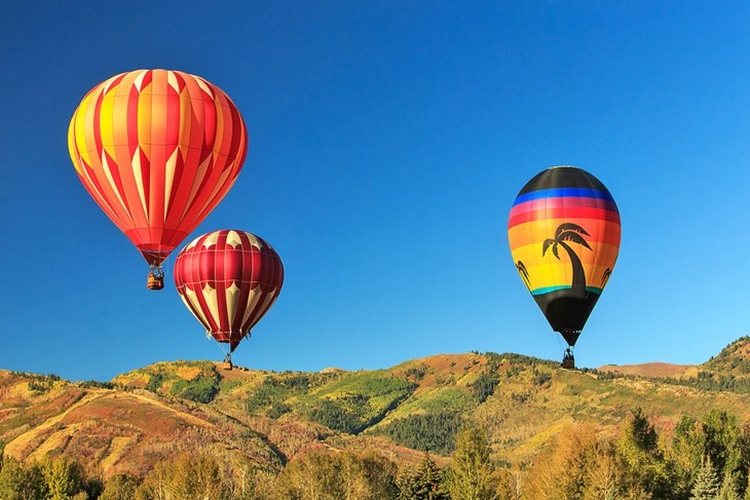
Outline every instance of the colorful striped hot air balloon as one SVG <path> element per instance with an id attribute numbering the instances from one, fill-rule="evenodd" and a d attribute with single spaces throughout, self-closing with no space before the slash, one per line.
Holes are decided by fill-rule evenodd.
<path id="1" fill-rule="evenodd" d="M 232 353 L 243 338 L 250 334 L 250 329 L 261 319 L 274 303 L 282 287 L 284 275 L 281 259 L 271 246 L 261 238 L 250 233 L 238 230 L 221 230 L 199 236 L 180 251 L 175 261 L 174 279 L 177 290 L 186 306 L 217 342 L 228 344 Z M 231 369 L 231 362 L 228 354 L 226 361 Z"/>
<path id="2" fill-rule="evenodd" d="M 512 258 L 524 282 L 553 329 L 561 334 L 568 344 L 564 364 L 573 366 L 572 349 L 603 290 L 615 265 L 620 244 L 621 227 L 619 213 L 612 195 L 597 178 L 580 168 L 569 166 L 557 166 L 543 171 L 528 182 L 519 193 L 511 210 L 508 225 L 508 234 Z"/>
<path id="3" fill-rule="evenodd" d="M 93 199 L 142 254 L 151 267 L 149 288 L 163 288 L 161 263 L 198 225 L 224 197 L 236 180 L 246 156 L 248 140 L 245 124 L 237 108 L 225 93 L 204 79 L 182 72 L 157 69 L 134 71 L 117 75 L 95 86 L 83 99 L 72 117 L 68 135 L 69 152 L 80 180 Z"/>

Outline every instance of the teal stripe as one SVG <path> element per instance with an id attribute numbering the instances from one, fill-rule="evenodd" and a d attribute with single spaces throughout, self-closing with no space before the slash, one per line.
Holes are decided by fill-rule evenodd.
<path id="1" fill-rule="evenodd" d="M 547 287 L 535 289 L 536 290 L 531 291 L 532 295 L 542 295 L 556 291 L 561 290 L 571 289 L 571 286 L 550 286 L 552 287 Z M 585 288 L 589 292 L 595 293 L 599 295 L 601 294 L 603 289 L 598 287 L 588 286 Z"/>

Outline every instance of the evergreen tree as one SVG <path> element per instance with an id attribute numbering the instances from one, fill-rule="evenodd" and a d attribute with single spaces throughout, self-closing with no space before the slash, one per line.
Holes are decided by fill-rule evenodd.
<path id="1" fill-rule="evenodd" d="M 688 499 L 697 472 L 701 467 L 703 452 L 702 437 L 697 428 L 697 421 L 692 417 L 683 415 L 674 430 L 669 453 L 669 461 L 673 474 L 672 490 L 677 499 Z"/>
<path id="2" fill-rule="evenodd" d="M 420 465 L 416 472 L 408 474 L 400 480 L 398 484 L 399 490 L 399 500 L 451 500 L 443 481 L 443 475 L 440 469 L 432 459 L 427 451 Z"/>
<path id="3" fill-rule="evenodd" d="M 717 500 L 720 489 L 719 481 L 716 470 L 713 466 L 709 457 L 706 457 L 701 467 L 698 471 L 692 490 L 691 500 Z"/>
<path id="4" fill-rule="evenodd" d="M 708 412 L 704 417 L 701 425 L 703 437 L 703 454 L 711 459 L 712 465 L 720 477 L 734 470 L 739 461 L 738 450 L 736 444 L 739 438 L 739 429 L 735 417 L 724 411 L 714 409 Z"/>
<path id="5" fill-rule="evenodd" d="M 46 462 L 42 467 L 43 475 L 49 491 L 49 500 L 70 500 L 75 497 L 80 498 L 89 498 L 85 491 L 85 479 L 82 467 L 75 461 L 65 458 L 58 458 L 54 460 Z M 84 496 L 80 496 L 79 493 L 84 493 Z"/>
<path id="6" fill-rule="evenodd" d="M 656 498 L 673 498 L 672 491 L 673 480 L 669 475 L 669 470 L 663 454 L 658 446 L 658 437 L 653 426 L 638 407 L 624 427 L 617 445 L 619 454 L 625 467 L 625 477 L 628 484 L 627 489 L 633 491 L 642 491 Z"/>
<path id="7" fill-rule="evenodd" d="M 718 478 L 723 478 L 722 484 L 729 483 L 722 487 L 727 496 L 731 491 L 743 493 L 748 483 L 748 467 L 750 467 L 750 431 L 745 427 L 741 428 L 738 424 L 736 417 L 722 410 L 712 409 L 699 422 L 689 417 L 684 417 L 676 427 L 672 443 L 671 458 L 675 470 L 674 491 L 689 491 L 690 486 L 696 481 L 698 473 L 707 457 L 710 461 Z"/>
<path id="8" fill-rule="evenodd" d="M 716 500 L 741 500 L 741 498 L 737 492 L 736 487 L 737 480 L 731 476 L 733 474 L 727 474 L 722 482 L 720 490 Z"/>
<path id="9" fill-rule="evenodd" d="M 716 496 L 717 500 L 743 500 L 736 492 L 733 488 L 726 488 L 722 484 L 722 487 L 717 497 Z"/>
<path id="10" fill-rule="evenodd" d="M 21 463 L 10 457 L 5 457 L 2 462 L 2 469 L 0 469 L 0 499 L 7 500 L 47 500 L 48 496 L 48 491 L 41 468 L 36 464 L 32 464 L 25 466 Z"/>
<path id="11" fill-rule="evenodd" d="M 137 483 L 135 479 L 130 476 L 123 474 L 118 474 L 111 477 L 106 481 L 104 491 L 98 500 L 134 500 L 137 487 Z"/>
<path id="12" fill-rule="evenodd" d="M 452 456 L 452 464 L 450 472 L 449 487 L 450 497 L 455 500 L 495 500 L 497 496 L 494 474 L 496 468 L 490 459 L 490 448 L 484 431 L 475 425 L 468 425 L 456 436 L 456 450 Z"/>
<path id="13" fill-rule="evenodd" d="M 401 475 L 401 476 L 397 481 L 398 493 L 397 500 L 415 500 L 417 497 L 417 485 L 415 477 L 416 477 L 415 473 L 408 472 Z"/>

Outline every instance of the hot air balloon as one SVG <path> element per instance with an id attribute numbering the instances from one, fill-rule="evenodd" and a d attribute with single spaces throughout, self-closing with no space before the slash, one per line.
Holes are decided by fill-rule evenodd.
<path id="1" fill-rule="evenodd" d="M 86 94 L 71 119 L 68 135 L 69 152 L 79 178 L 92 198 L 141 253 L 150 266 L 148 289 L 163 289 L 162 261 L 184 240 L 224 197 L 236 180 L 246 156 L 248 141 L 245 124 L 237 108 L 224 92 L 204 79 L 182 72 L 157 69 L 134 71 L 117 75 L 99 84 Z"/>
<path id="2" fill-rule="evenodd" d="M 266 241 L 250 233 L 238 230 L 219 230 L 198 237 L 180 251 L 174 264 L 174 279 L 178 292 L 186 306 L 206 329 L 206 333 L 219 342 L 229 345 L 229 352 L 225 359 L 225 367 L 231 370 L 231 354 L 243 338 L 250 335 L 251 328 L 258 323 L 277 298 L 283 283 L 284 272 L 280 257 Z"/>
<path id="3" fill-rule="evenodd" d="M 574 368 L 573 348 L 586 322 L 608 281 L 616 261 L 620 244 L 621 224 L 618 210 L 612 195 L 597 178 L 580 168 L 569 166 L 556 166 L 543 171 L 530 180 L 519 193 L 511 210 L 508 225 L 508 236 L 512 258 L 522 279 L 554 331 L 560 332 L 567 344 L 562 366 Z"/>

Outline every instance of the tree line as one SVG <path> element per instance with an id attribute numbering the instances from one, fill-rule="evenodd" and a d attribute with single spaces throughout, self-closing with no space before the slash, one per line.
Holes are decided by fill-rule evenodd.
<path id="1" fill-rule="evenodd" d="M 60 457 L 25 463 L 4 455 L 0 463 L 0 498 L 6 500 L 402 500 L 750 500 L 750 426 L 726 411 L 712 410 L 699 419 L 684 416 L 669 433 L 659 433 L 640 409 L 636 409 L 625 423 L 615 432 L 589 424 L 572 424 L 556 436 L 530 463 L 512 464 L 491 455 L 491 446 L 484 429 L 472 424 L 465 424 L 456 435 L 455 450 L 443 467 L 437 465 L 445 460 L 425 452 L 420 463 L 412 467 L 396 462 L 377 449 L 335 450 L 323 447 L 310 450 L 289 462 L 279 474 L 257 468 L 253 463 L 229 463 L 223 458 L 209 453 L 185 454 L 160 462 L 142 478 L 122 474 L 103 479 L 87 472 L 73 459 Z"/>

